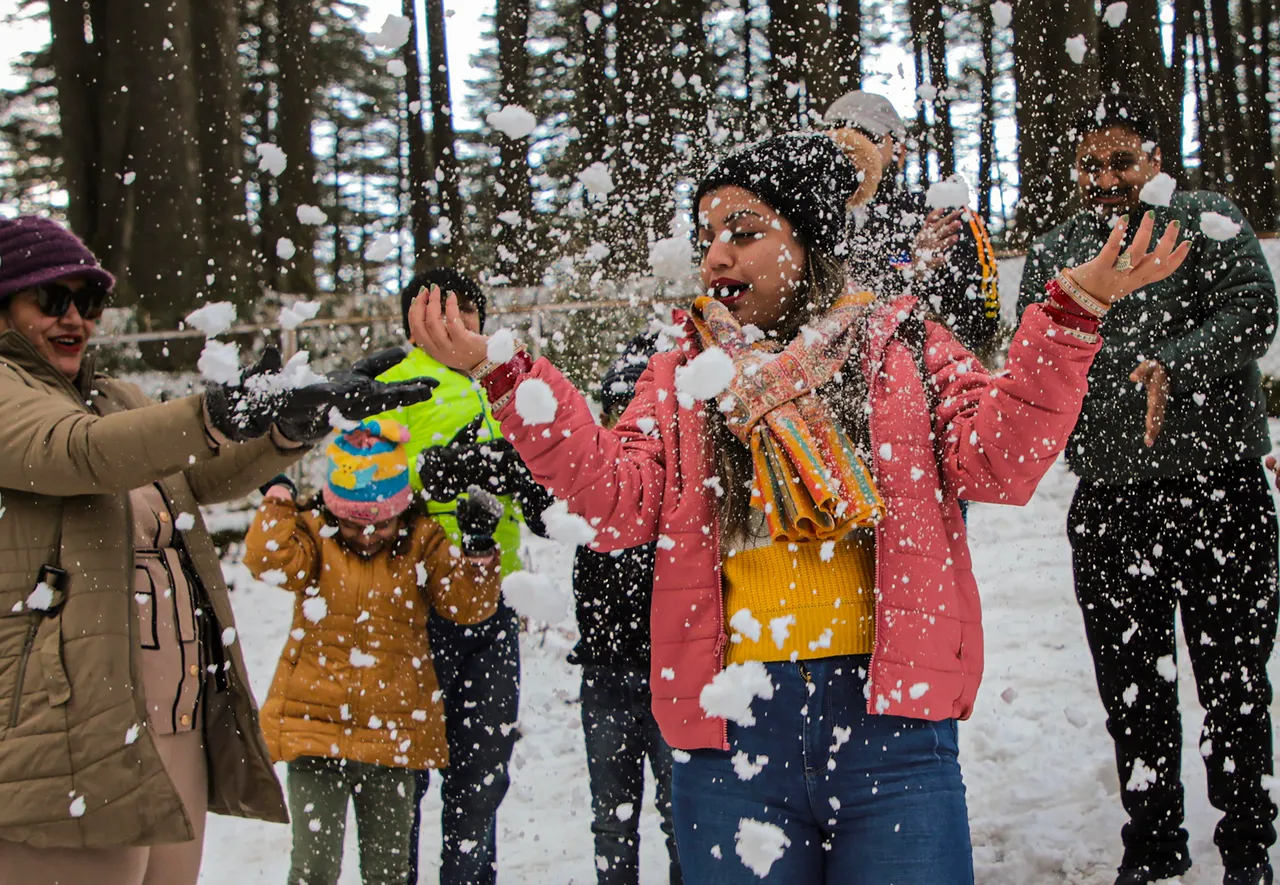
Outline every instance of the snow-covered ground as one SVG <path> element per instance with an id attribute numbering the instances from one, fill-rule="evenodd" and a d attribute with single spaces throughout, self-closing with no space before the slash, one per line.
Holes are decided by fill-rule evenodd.
<path id="1" fill-rule="evenodd" d="M 1051 471 L 1029 507 L 1020 509 L 975 505 L 969 515 L 975 566 L 984 597 L 987 638 L 987 673 L 974 717 L 960 727 L 962 760 L 967 784 L 978 880 L 985 885 L 1038 883 L 1111 884 L 1120 855 L 1119 829 L 1123 821 L 1113 756 L 1072 591 L 1064 520 L 1075 481 L 1060 464 Z M 588 786 L 579 720 L 577 671 L 564 660 L 574 636 L 571 623 L 523 638 L 522 738 L 513 765 L 513 786 L 500 814 L 500 883 L 585 884 L 594 882 Z M 208 828 L 202 884 L 279 885 L 287 873 L 290 839 L 288 827 L 213 817 Z M 226 567 L 239 586 L 233 597 L 258 697 L 264 696 L 289 625 L 291 600 L 287 594 L 251 581 L 238 566 Z M 1180 881 L 1185 885 L 1221 882 L 1221 867 L 1210 837 L 1217 815 L 1205 799 L 1205 777 L 1195 738 L 1203 715 L 1196 701 L 1183 646 L 1179 662 L 1185 727 L 1184 775 L 1195 868 Z M 664 852 L 650 791 L 642 816 L 642 883 L 666 883 Z M 440 805 L 437 789 L 427 799 L 422 845 L 425 882 L 436 882 Z M 535 557 L 540 569 L 566 582 L 569 558 L 549 542 L 540 542 Z M 353 826 L 349 828 L 343 883 L 359 883 Z"/>

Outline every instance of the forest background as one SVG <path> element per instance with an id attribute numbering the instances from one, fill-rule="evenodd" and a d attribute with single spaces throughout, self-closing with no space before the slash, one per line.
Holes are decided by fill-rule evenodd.
<path id="1" fill-rule="evenodd" d="M 1275 0 L 996 0 L 620 0 L 372 0 L 376 10 L 351 0 L 12 0 L 6 31 L 50 36 L 17 55 L 12 87 L 0 94 L 0 204 L 6 212 L 46 212 L 65 219 L 120 279 L 121 330 L 170 330 L 202 302 L 231 301 L 243 320 L 264 319 L 283 293 L 324 302 L 322 317 L 395 308 L 369 302 L 396 290 L 415 269 L 446 262 L 478 274 L 501 293 L 537 287 L 540 301 L 585 302 L 650 275 L 651 245 L 685 230 L 691 185 L 710 160 L 739 143 L 810 124 L 835 97 L 861 85 L 891 94 L 911 126 L 908 180 L 918 186 L 961 171 L 999 246 L 1015 249 L 1074 209 L 1067 121 L 1112 86 L 1147 94 L 1162 108 L 1164 165 L 1183 189 L 1210 188 L 1231 196 L 1259 231 L 1277 224 L 1276 119 L 1280 31 Z M 572 315 L 556 334 L 561 347 L 579 355 L 606 351 L 644 316 L 644 310 Z M 450 81 L 449 37 L 479 14 L 482 35 L 470 57 L 465 91 Z M 165 346 L 140 352 L 153 366 L 168 368 L 191 362 L 192 350 Z"/>

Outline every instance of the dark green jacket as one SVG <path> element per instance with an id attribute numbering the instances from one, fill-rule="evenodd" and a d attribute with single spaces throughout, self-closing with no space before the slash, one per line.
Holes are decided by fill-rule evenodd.
<path id="1" fill-rule="evenodd" d="M 1176 218 L 1194 245 L 1184 265 L 1168 279 L 1125 297 L 1110 311 L 1102 327 L 1104 345 L 1089 374 L 1089 391 L 1067 451 L 1068 464 L 1082 479 L 1111 483 L 1143 478 L 1191 474 L 1225 462 L 1264 455 L 1269 449 L 1264 397 L 1257 360 L 1268 350 L 1276 332 L 1277 302 L 1274 281 L 1253 230 L 1228 198 L 1208 191 L 1176 192 L 1169 207 L 1155 207 L 1157 234 Z M 1023 273 L 1018 310 L 1044 297 L 1044 286 L 1062 268 L 1080 265 L 1098 253 L 1110 230 L 1092 211 L 1084 211 L 1032 243 Z M 1143 443 L 1146 408 L 1146 391 L 1129 380 L 1130 372 L 1145 358 L 1157 358 L 1170 374 L 1171 390 L 1163 430 L 1151 449 Z M 1222 242 L 1209 238 L 1201 230 L 1201 213 L 1214 212 L 1243 224 L 1236 236 Z"/>

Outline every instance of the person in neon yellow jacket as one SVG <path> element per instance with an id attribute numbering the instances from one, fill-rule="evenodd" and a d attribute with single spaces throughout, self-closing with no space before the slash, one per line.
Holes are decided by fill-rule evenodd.
<path id="1" fill-rule="evenodd" d="M 502 601 L 495 615 L 478 625 L 459 626 L 435 616 L 428 623 L 434 666 L 443 695 L 450 764 L 441 771 L 443 804 L 440 885 L 494 885 L 496 878 L 496 815 L 509 786 L 509 763 L 517 736 L 520 658 L 518 616 Z M 461 539 L 454 513 L 458 496 L 472 482 L 499 496 L 505 510 L 494 537 L 500 546 L 503 575 L 519 570 L 521 510 L 514 492 L 532 493 L 531 480 L 513 449 L 503 439 L 482 391 L 468 376 L 448 368 L 414 346 L 402 362 L 378 377 L 382 380 L 433 378 L 439 382 L 429 402 L 383 415 L 409 426 L 411 439 L 407 445 L 413 488 L 426 496 L 428 512 L 460 546 Z M 421 290 L 434 286 L 457 295 L 464 323 L 477 332 L 483 327 L 485 300 L 478 283 L 452 270 L 439 268 L 415 276 L 400 295 L 407 330 L 407 309 Z M 426 793 L 430 774 L 424 771 L 419 774 L 410 852 L 411 882 L 418 881 L 418 851 L 422 796 Z M 527 515 L 537 521 L 537 511 L 550 500 L 538 500 Z"/>
<path id="2" fill-rule="evenodd" d="M 433 378 L 439 382 L 431 401 L 384 415 L 408 426 L 412 437 L 406 445 L 409 462 L 412 466 L 411 482 L 415 492 L 423 492 L 424 486 L 421 474 L 422 456 L 427 449 L 453 444 L 460 447 L 502 439 L 499 425 L 493 418 L 483 391 L 477 388 L 469 377 L 446 367 L 415 346 L 400 363 L 378 377 L 379 381 Z M 521 510 L 511 494 L 499 496 L 504 504 L 504 515 L 494 538 L 501 548 L 502 571 L 504 576 L 522 568 L 519 556 Z M 455 477 L 442 477 L 445 481 L 428 490 L 427 510 L 457 544 L 460 537 L 455 519 L 456 495 L 449 495 L 447 500 L 438 500 L 435 496 L 441 486 L 465 489 L 467 482 L 458 486 Z"/>

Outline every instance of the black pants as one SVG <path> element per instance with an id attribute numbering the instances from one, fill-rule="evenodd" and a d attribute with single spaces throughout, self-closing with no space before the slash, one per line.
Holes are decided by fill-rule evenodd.
<path id="1" fill-rule="evenodd" d="M 1266 669 L 1277 631 L 1277 518 L 1261 463 L 1252 461 L 1220 467 L 1204 476 L 1181 476 L 1121 485 L 1079 484 L 1068 518 L 1076 590 L 1116 753 L 1123 805 L 1130 819 L 1123 829 L 1124 865 L 1179 872 L 1188 860 L 1180 768 L 1182 740 L 1176 681 L 1175 611 L 1179 606 L 1199 699 L 1207 714 L 1199 745 L 1206 764 L 1210 804 L 1224 813 L 1213 837 L 1228 868 L 1265 863 L 1275 838 L 1276 808 L 1259 779 L 1272 773 L 1271 690 Z"/>
<path id="2" fill-rule="evenodd" d="M 496 613 L 481 625 L 461 626 L 433 614 L 428 625 L 434 665 L 443 696 L 450 759 L 448 767 L 442 770 L 442 816 L 441 885 L 495 885 L 497 865 L 496 850 L 497 811 L 510 785 L 509 764 L 517 736 L 520 668 L 518 616 L 503 603 Z M 411 853 L 409 885 L 418 883 L 418 849 L 422 800 L 429 783 L 429 771 L 418 772 Z"/>
<path id="3" fill-rule="evenodd" d="M 581 708 L 592 802 L 597 885 L 639 885 L 639 826 L 646 755 L 655 779 L 655 803 L 661 817 L 669 856 L 671 885 L 681 885 L 682 879 L 676 847 L 671 803 L 672 753 L 652 716 L 652 700 L 647 673 L 598 665 L 585 665 L 582 673 Z"/>

